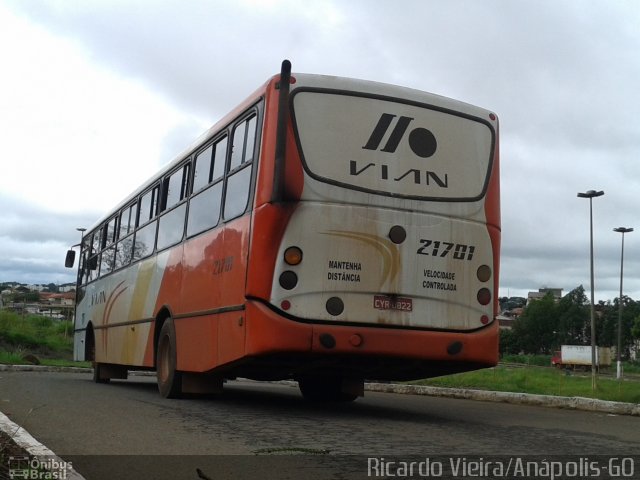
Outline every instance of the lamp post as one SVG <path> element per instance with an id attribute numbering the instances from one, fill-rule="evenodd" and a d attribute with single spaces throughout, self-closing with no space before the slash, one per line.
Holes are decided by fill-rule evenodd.
<path id="1" fill-rule="evenodd" d="M 592 373 L 592 390 L 596 390 L 596 335 L 595 322 L 594 299 L 594 266 L 593 243 L 593 223 L 592 202 L 593 198 L 604 195 L 604 191 L 590 190 L 584 193 L 579 193 L 576 195 L 580 198 L 588 198 L 590 206 L 590 278 L 591 300 L 590 320 L 591 326 L 591 337 L 592 363 L 591 367 Z"/>
<path id="2" fill-rule="evenodd" d="M 622 322 L 623 300 L 622 296 L 623 294 L 623 272 L 624 250 L 624 239 L 625 233 L 633 232 L 633 228 L 618 227 L 612 230 L 622 234 L 621 260 L 620 277 L 620 284 L 619 307 L 617 341 L 617 379 L 622 380 L 621 355 L 621 336 Z"/>

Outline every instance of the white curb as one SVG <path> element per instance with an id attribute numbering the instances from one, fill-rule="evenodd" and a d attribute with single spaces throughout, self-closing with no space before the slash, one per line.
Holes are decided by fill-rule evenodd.
<path id="1" fill-rule="evenodd" d="M 12 421 L 4 414 L 0 411 L 0 429 L 7 435 L 19 446 L 28 452 L 30 456 L 34 457 L 31 462 L 37 459 L 37 463 L 33 467 L 36 471 L 40 470 L 41 465 L 47 466 L 47 464 L 54 467 L 50 469 L 46 468 L 52 473 L 58 474 L 53 478 L 61 478 L 75 480 L 85 480 L 85 478 L 75 471 L 70 462 L 66 462 L 44 445 L 38 441 L 23 428 Z M 26 463 L 23 463 L 19 466 L 24 467 Z M 8 460 L 11 461 L 11 456 Z"/>
<path id="2" fill-rule="evenodd" d="M 399 384 L 387 384 L 369 383 L 365 385 L 365 390 L 372 391 L 404 394 L 425 395 L 449 398 L 464 399 L 550 407 L 600 412 L 621 415 L 640 416 L 640 404 L 608 401 L 581 397 L 563 397 L 547 395 L 465 389 Z"/>

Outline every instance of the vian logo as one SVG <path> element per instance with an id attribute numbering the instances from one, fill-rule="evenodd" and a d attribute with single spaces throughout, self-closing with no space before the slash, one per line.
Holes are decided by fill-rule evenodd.
<path id="1" fill-rule="evenodd" d="M 384 146 L 380 148 L 383 139 L 389 130 L 396 116 L 388 113 L 383 113 L 365 145 L 361 148 L 368 150 L 379 151 L 387 153 L 395 153 L 409 126 L 414 119 L 410 117 L 400 116 L 390 134 Z M 437 151 L 437 141 L 432 132 L 427 129 L 419 127 L 410 131 L 408 138 L 409 147 L 416 156 L 423 158 L 431 157 Z M 434 172 L 411 168 L 398 177 L 393 177 L 393 181 L 399 182 L 407 177 L 417 184 L 431 185 L 433 182 L 442 188 L 448 188 L 448 174 L 445 173 L 443 178 Z M 380 179 L 389 181 L 389 166 L 385 164 L 370 163 L 359 166 L 357 161 L 350 160 L 350 175 L 357 176 L 374 166 L 373 171 L 379 170 Z"/>

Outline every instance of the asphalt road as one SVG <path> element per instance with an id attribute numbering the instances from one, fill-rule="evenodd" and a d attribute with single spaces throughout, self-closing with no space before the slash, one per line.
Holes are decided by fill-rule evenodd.
<path id="1" fill-rule="evenodd" d="M 522 457 L 537 461 L 569 454 L 571 462 L 586 458 L 607 462 L 601 455 L 623 457 L 640 453 L 640 418 L 537 407 L 369 392 L 355 403 L 322 405 L 304 402 L 297 389 L 284 385 L 242 381 L 228 382 L 221 396 L 166 401 L 158 395 L 154 377 L 132 376 L 127 381 L 113 381 L 108 385 L 94 384 L 89 374 L 34 372 L 0 372 L 0 410 L 64 459 L 71 461 L 78 472 L 88 479 L 151 478 L 191 479 L 204 478 L 364 478 L 381 470 L 368 470 L 372 457 L 376 462 L 433 459 L 437 457 L 448 463 L 454 456 L 483 457 Z M 640 478 L 640 461 L 636 456 L 634 478 Z"/>

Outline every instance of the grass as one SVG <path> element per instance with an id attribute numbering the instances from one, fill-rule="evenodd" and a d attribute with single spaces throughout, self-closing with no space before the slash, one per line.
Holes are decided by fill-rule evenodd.
<path id="1" fill-rule="evenodd" d="M 455 388 L 466 388 L 510 392 L 523 392 L 527 393 L 559 396 L 596 398 L 606 400 L 633 403 L 640 403 L 640 381 L 626 381 L 620 382 L 614 379 L 599 377 L 595 392 L 591 387 L 591 377 L 587 375 L 568 374 L 555 368 L 498 366 L 493 368 L 413 382 L 413 384 Z"/>
<path id="2" fill-rule="evenodd" d="M 50 318 L 33 315 L 23 317 L 15 313 L 0 310 L 0 364 L 21 364 L 30 363 L 24 360 L 25 355 L 34 355 L 43 365 L 64 366 L 89 366 L 89 362 L 73 362 L 73 326 L 71 322 L 54 320 Z"/>
<path id="3" fill-rule="evenodd" d="M 19 364 L 23 363 L 23 361 L 22 356 L 16 353 L 5 351 L 0 351 L 0 364 Z"/>

